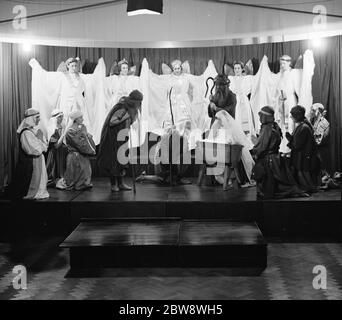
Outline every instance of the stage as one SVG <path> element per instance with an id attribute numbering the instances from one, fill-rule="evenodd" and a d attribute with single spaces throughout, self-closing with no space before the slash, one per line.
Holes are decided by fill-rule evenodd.
<path id="1" fill-rule="evenodd" d="M 0 200 L 1 220 L 0 233 L 3 238 L 20 237 L 24 235 L 39 234 L 58 235 L 67 236 L 72 232 L 82 219 L 135 218 L 165 218 L 174 217 L 184 219 L 223 219 L 231 221 L 250 222 L 256 222 L 262 233 L 267 238 L 278 238 L 289 241 L 317 241 L 321 240 L 341 241 L 342 219 L 341 211 L 342 207 L 341 196 L 341 190 L 320 191 L 308 198 L 295 198 L 278 200 L 256 201 L 256 187 L 242 188 L 235 190 L 222 191 L 222 186 L 206 185 L 199 187 L 195 184 L 196 178 L 192 185 L 177 186 L 164 186 L 147 183 L 137 183 L 136 195 L 131 191 L 116 193 L 111 193 L 109 181 L 104 178 L 93 178 L 93 189 L 82 191 L 65 191 L 49 188 L 50 198 L 45 200 L 12 202 L 5 199 Z M 126 183 L 131 183 L 128 177 Z"/>

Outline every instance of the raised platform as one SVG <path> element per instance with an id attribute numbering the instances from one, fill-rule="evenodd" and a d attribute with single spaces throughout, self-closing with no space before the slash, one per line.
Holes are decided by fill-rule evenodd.
<path id="1" fill-rule="evenodd" d="M 249 223 L 233 222 L 225 220 L 184 220 L 176 218 L 142 218 L 140 219 L 118 219 L 88 220 L 82 221 L 59 247 L 70 249 L 70 264 L 72 273 L 80 269 L 115 267 L 209 267 L 258 268 L 261 272 L 267 265 L 267 244 L 255 223 Z"/>
<path id="2" fill-rule="evenodd" d="M 7 200 L 0 200 L 0 236 L 11 236 L 22 235 L 26 233 L 54 233 L 66 236 L 77 226 L 82 218 L 92 218 L 101 219 L 105 218 L 150 217 L 162 218 L 171 217 L 179 217 L 183 219 L 222 219 L 246 222 L 256 222 L 265 237 L 280 237 L 312 239 L 317 241 L 318 237 L 324 237 L 336 241 L 342 240 L 342 213 L 341 190 L 322 191 L 307 198 L 301 198 L 278 200 L 256 201 L 256 191 L 255 187 L 243 189 L 223 191 L 221 186 L 214 186 L 204 185 L 198 188 L 197 184 L 173 187 L 138 183 L 136 195 L 131 192 L 111 193 L 109 182 L 106 178 L 95 178 L 93 182 L 93 189 L 81 192 L 69 191 L 62 191 L 55 189 L 49 189 L 50 195 L 49 199 L 38 201 L 29 201 L 11 202 Z"/>

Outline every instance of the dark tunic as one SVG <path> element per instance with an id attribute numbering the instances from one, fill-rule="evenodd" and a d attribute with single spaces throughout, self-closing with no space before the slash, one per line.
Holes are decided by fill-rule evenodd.
<path id="1" fill-rule="evenodd" d="M 237 104 L 236 95 L 228 88 L 223 92 L 220 90 L 216 91 L 210 101 L 214 103 L 216 105 L 217 109 L 216 111 L 212 111 L 209 105 L 208 109 L 208 113 L 209 117 L 214 118 L 215 116 L 216 112 L 223 110 L 227 111 L 233 118 L 235 118 L 236 104 Z M 214 119 L 211 121 L 213 122 Z"/>
<path id="2" fill-rule="evenodd" d="M 21 136 L 24 131 L 29 130 L 27 127 L 20 132 L 19 136 L 19 154 L 17 164 L 15 169 L 15 173 L 9 188 L 9 196 L 14 199 L 21 199 L 27 195 L 29 189 L 33 171 L 33 159 L 35 156 L 27 154 L 23 149 L 21 143 Z"/>
<path id="3" fill-rule="evenodd" d="M 289 141 L 288 146 L 291 150 L 291 164 L 295 170 L 302 171 L 312 171 L 316 170 L 319 166 L 317 155 L 317 148 L 314 136 L 312 127 L 308 122 L 304 121 L 297 126 L 292 135 L 289 135 Z"/>
<path id="4" fill-rule="evenodd" d="M 281 130 L 275 122 L 262 124 L 257 143 L 251 151 L 257 158 L 253 171 L 252 178 L 257 181 L 257 191 L 258 197 L 262 199 L 281 198 L 299 195 L 303 193 L 296 184 L 294 179 L 288 176 L 288 173 L 282 163 L 279 153 L 279 147 L 281 142 L 282 136 Z"/>
<path id="5" fill-rule="evenodd" d="M 64 174 L 66 167 L 67 147 L 63 143 L 57 148 L 57 144 L 61 136 L 61 129 L 56 128 L 54 133 L 51 137 L 49 142 L 47 158 L 46 163 L 48 178 L 50 180 L 55 180 L 62 177 Z"/>
<path id="6" fill-rule="evenodd" d="M 120 163 L 118 159 L 118 152 L 121 146 L 128 142 L 128 133 L 124 141 L 118 141 L 117 137 L 120 131 L 124 129 L 129 129 L 132 122 L 132 118 L 135 118 L 136 113 L 131 114 L 126 110 L 125 105 L 129 101 L 123 97 L 111 110 L 107 116 L 102 129 L 97 161 L 99 168 L 102 173 L 111 177 L 124 175 L 127 168 L 127 166 Z"/>

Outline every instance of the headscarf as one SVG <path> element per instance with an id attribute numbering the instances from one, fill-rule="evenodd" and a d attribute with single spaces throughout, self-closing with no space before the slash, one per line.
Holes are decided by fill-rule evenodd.
<path id="1" fill-rule="evenodd" d="M 271 123 L 275 121 L 274 114 L 274 110 L 272 107 L 268 106 L 265 106 L 261 108 L 261 110 L 257 113 L 259 114 L 261 123 L 264 124 Z"/>
<path id="2" fill-rule="evenodd" d="M 17 133 L 20 134 L 24 129 L 28 128 L 32 128 L 36 127 L 35 121 L 35 117 L 41 113 L 37 110 L 33 108 L 30 108 L 26 110 L 24 114 L 24 118 L 19 126 L 17 130 Z"/>
<path id="3" fill-rule="evenodd" d="M 53 135 L 57 127 L 57 118 L 61 115 L 63 115 L 63 112 L 59 109 L 54 109 L 51 114 L 51 118 L 49 120 L 47 128 L 47 138 L 49 142 L 51 137 Z"/>
<path id="4" fill-rule="evenodd" d="M 71 112 L 70 111 L 68 123 L 66 130 L 67 131 L 73 124 L 76 119 L 84 115 L 83 114 L 80 110 L 75 110 Z"/>

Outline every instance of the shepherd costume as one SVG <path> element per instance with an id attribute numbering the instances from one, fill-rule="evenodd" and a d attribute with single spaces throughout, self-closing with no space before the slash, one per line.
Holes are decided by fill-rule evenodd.
<path id="1" fill-rule="evenodd" d="M 128 166 L 120 163 L 118 156 L 119 149 L 128 141 L 128 137 L 123 141 L 118 141 L 117 138 L 121 130 L 130 129 L 131 126 L 138 117 L 139 112 L 136 106 L 136 101 L 141 102 L 143 98 L 142 94 L 137 90 L 133 90 L 128 97 L 123 97 L 112 109 L 107 116 L 102 129 L 97 161 L 100 170 L 110 178 L 112 191 L 117 192 L 121 190 L 131 190 L 131 188 L 123 183 L 123 177 L 125 174 Z"/>
<path id="2" fill-rule="evenodd" d="M 259 114 L 261 125 L 260 134 L 256 143 L 251 152 L 256 158 L 256 163 L 253 169 L 253 177 L 257 182 L 257 199 L 262 200 L 266 199 L 279 198 L 298 196 L 305 196 L 304 192 L 298 188 L 293 178 L 289 177 L 284 166 L 281 165 L 281 161 L 279 153 L 279 148 L 281 143 L 282 135 L 281 129 L 275 121 L 273 108 L 266 106 L 260 110 Z"/>
<path id="3" fill-rule="evenodd" d="M 84 124 L 78 124 L 74 121 L 78 118 L 82 117 L 82 113 L 79 111 L 74 111 L 69 114 L 70 120 L 66 134 L 65 139 L 68 150 L 66 165 L 66 171 L 64 177 L 57 182 L 56 187 L 60 189 L 73 190 L 71 189 L 80 190 L 88 189 L 92 187 L 91 179 L 92 171 L 89 159 L 89 156 L 95 156 L 95 144 L 90 133 L 89 135 Z"/>
<path id="4" fill-rule="evenodd" d="M 17 131 L 19 138 L 19 156 L 13 181 L 10 187 L 11 196 L 16 199 L 41 199 L 48 198 L 49 194 L 46 189 L 47 183 L 47 175 L 44 156 L 42 153 L 47 151 L 47 142 L 44 140 L 42 132 L 36 128 L 36 122 L 35 118 L 40 115 L 39 111 L 32 108 L 25 111 L 25 118 L 21 123 Z"/>

